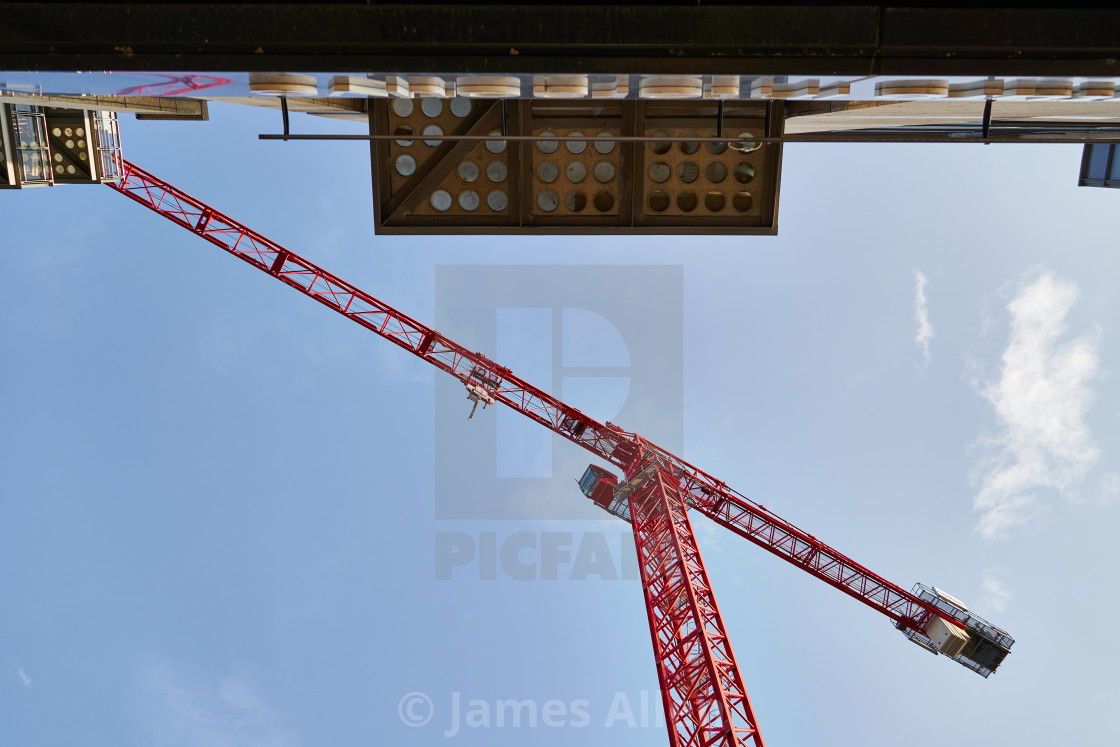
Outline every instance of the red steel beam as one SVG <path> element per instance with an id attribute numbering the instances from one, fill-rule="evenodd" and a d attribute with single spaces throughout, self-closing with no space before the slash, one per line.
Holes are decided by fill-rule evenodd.
<path id="1" fill-rule="evenodd" d="M 960 628 L 963 623 L 878 575 L 761 506 L 728 488 L 723 482 L 665 450 L 610 423 L 600 423 L 522 379 L 478 352 L 473 352 L 159 178 L 125 160 L 123 179 L 108 186 L 464 382 L 485 389 L 493 398 L 625 471 L 655 456 L 677 482 L 688 505 L 727 528 L 855 598 L 906 627 L 922 633 L 935 615 Z"/>
<path id="2" fill-rule="evenodd" d="M 707 575 L 687 511 L 688 504 L 673 474 L 656 459 L 635 466 L 643 467 L 618 490 L 626 492 L 644 596 L 671 747 L 764 747 L 764 742 Z"/>

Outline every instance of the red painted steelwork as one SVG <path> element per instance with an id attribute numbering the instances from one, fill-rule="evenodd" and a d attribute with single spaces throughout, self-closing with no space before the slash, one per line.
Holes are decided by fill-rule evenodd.
<path id="1" fill-rule="evenodd" d="M 923 600 L 869 570 L 756 503 L 729 489 L 726 484 L 671 453 L 613 424 L 600 423 L 518 377 L 480 353 L 473 352 L 200 201 L 125 160 L 123 179 L 110 187 L 452 375 L 464 382 L 484 386 L 495 399 L 624 470 L 645 451 L 655 454 L 678 481 L 690 506 L 722 525 L 908 627 L 921 633 L 932 616 L 938 616 L 961 628 L 962 624 Z"/>
<path id="2" fill-rule="evenodd" d="M 737 747 L 741 745 L 765 746 L 711 587 L 689 518 L 685 499 L 672 472 L 654 457 L 619 490 L 626 493 L 636 546 L 644 596 L 671 747 Z"/>
<path id="3" fill-rule="evenodd" d="M 126 160 L 123 179 L 108 186 L 468 384 L 620 468 L 629 481 L 646 474 L 628 496 L 651 631 L 672 746 L 763 744 L 684 507 L 694 510 L 921 634 L 934 615 L 963 628 L 962 622 L 867 569 L 680 458 L 616 425 L 598 422 L 516 376 L 480 353 L 471 351 Z"/>
<path id="4" fill-rule="evenodd" d="M 178 96 L 232 83 L 232 79 L 215 76 L 195 74 L 189 74 L 143 73 L 137 72 L 130 74 L 149 76 L 158 80 L 120 90 L 112 95 L 119 96 Z"/>

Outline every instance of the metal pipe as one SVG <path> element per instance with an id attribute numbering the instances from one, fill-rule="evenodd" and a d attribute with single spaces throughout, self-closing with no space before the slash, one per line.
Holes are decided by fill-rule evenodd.
<path id="1" fill-rule="evenodd" d="M 963 130 L 950 133 L 922 133 L 890 134 L 878 132 L 861 135 L 835 132 L 784 135 L 780 137 L 751 137 L 754 142 L 771 144 L 788 143 L 871 142 L 914 142 L 918 143 L 965 142 L 1008 144 L 1015 143 L 1054 144 L 1120 143 L 1120 131 L 1111 131 L 1094 138 L 1092 132 L 1049 135 L 1029 133 L 1008 136 L 990 135 L 985 138 L 981 130 L 971 131 Z M 373 135 L 313 134 L 258 134 L 259 140 L 388 141 L 395 140 L 453 142 L 469 141 L 474 142 L 502 141 L 515 142 L 538 142 L 542 141 L 636 143 L 669 142 L 736 143 L 740 138 L 714 137 L 648 136 L 622 136 L 600 137 L 553 135 L 419 135 L 403 136 L 399 134 Z"/>
<path id="2" fill-rule="evenodd" d="M 289 111 L 286 97 L 281 97 L 280 101 L 281 105 L 283 128 L 283 138 L 285 141 L 289 139 L 290 132 L 289 131 Z"/>

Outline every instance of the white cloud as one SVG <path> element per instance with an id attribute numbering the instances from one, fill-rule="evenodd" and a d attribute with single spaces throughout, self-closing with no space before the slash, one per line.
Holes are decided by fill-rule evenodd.
<path id="1" fill-rule="evenodd" d="M 22 666 L 13 663 L 11 670 L 16 677 L 25 689 L 33 689 L 33 682 Z"/>
<path id="2" fill-rule="evenodd" d="M 975 530 L 985 538 L 1003 537 L 1011 527 L 1021 524 L 1046 509 L 1040 491 L 1054 491 L 1068 498 L 1100 456 L 1084 418 L 1094 398 L 1088 383 L 1099 374 L 1097 335 L 1088 334 L 1066 341 L 1066 318 L 1078 295 L 1077 286 L 1045 272 L 1021 286 L 1007 306 L 1011 318 L 1009 343 L 1002 356 L 999 376 L 976 386 L 994 410 L 998 426 L 996 432 L 981 435 L 977 440 L 978 458 L 973 477 L 979 486 L 973 508 L 982 514 Z"/>
<path id="3" fill-rule="evenodd" d="M 984 574 L 981 581 L 981 588 L 984 598 L 984 615 L 989 611 L 999 614 L 1006 611 L 1007 607 L 1013 596 L 1010 589 L 1001 577 L 1002 573 L 999 569 L 988 569 Z"/>
<path id="4" fill-rule="evenodd" d="M 1120 501 L 1120 474 L 1113 472 L 1109 472 L 1102 476 L 1100 487 L 1100 496 L 1097 502 L 1101 505 L 1112 505 Z"/>
<path id="5" fill-rule="evenodd" d="M 284 715 L 270 706 L 260 686 L 243 675 L 227 674 L 214 680 L 198 678 L 177 670 L 165 661 L 152 661 L 145 666 L 140 677 L 141 700 L 147 707 L 152 744 L 180 747 L 296 747 L 300 742 Z"/>
<path id="6" fill-rule="evenodd" d="M 914 337 L 914 341 L 922 351 L 924 360 L 923 370 L 929 365 L 931 358 L 930 343 L 935 334 L 929 319 L 928 303 L 926 295 L 927 277 L 920 271 L 915 271 L 915 309 L 914 313 L 917 326 Z"/>

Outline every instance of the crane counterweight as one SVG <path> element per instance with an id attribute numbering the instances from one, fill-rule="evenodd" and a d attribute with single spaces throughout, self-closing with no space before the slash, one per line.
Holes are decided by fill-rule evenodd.
<path id="1" fill-rule="evenodd" d="M 1009 653 L 1014 641 L 1008 634 L 973 613 L 959 600 L 936 587 L 930 587 L 918 582 L 911 591 L 914 595 L 934 606 L 939 613 L 938 617 L 933 618 L 921 632 L 895 623 L 908 639 L 932 653 L 945 655 L 986 678 L 997 669 Z M 949 628 L 955 628 L 955 632 L 949 632 Z"/>

